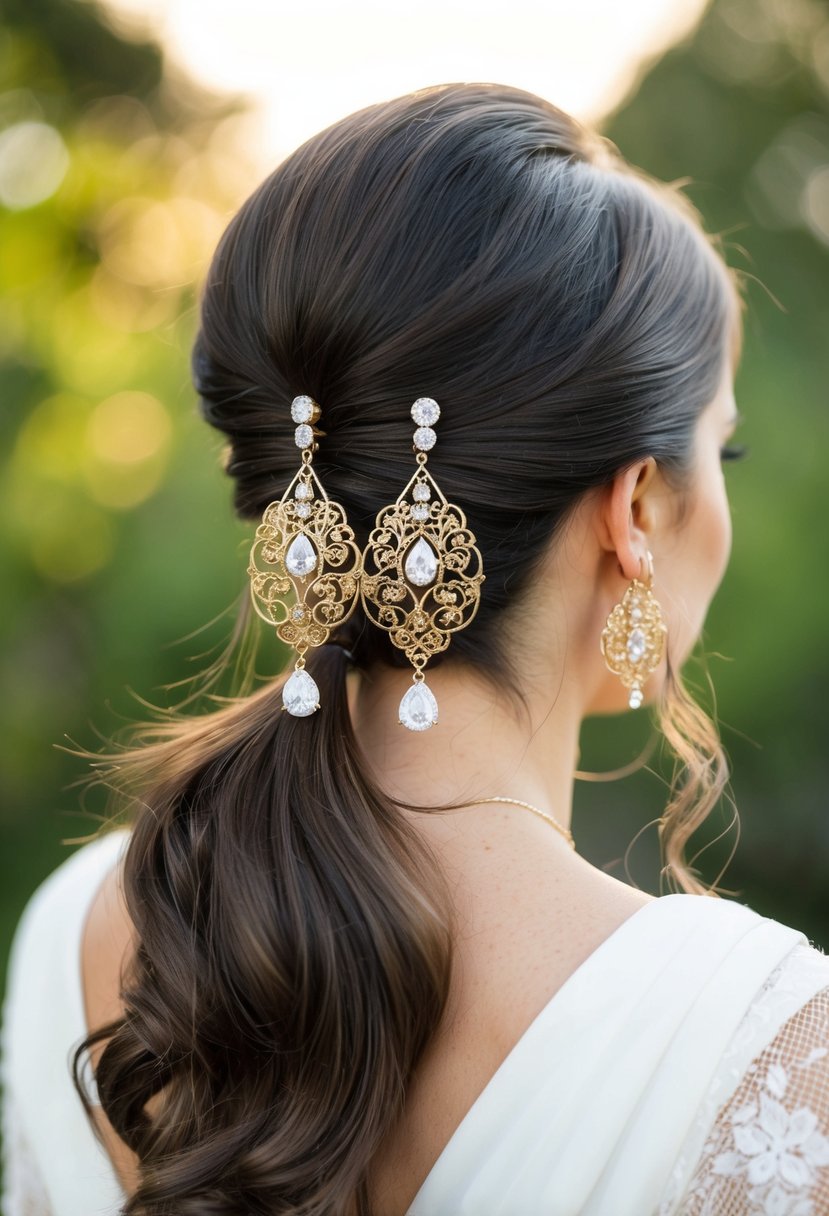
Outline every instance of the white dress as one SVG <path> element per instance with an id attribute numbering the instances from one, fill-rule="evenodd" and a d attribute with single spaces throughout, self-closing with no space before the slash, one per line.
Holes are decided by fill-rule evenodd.
<path id="1" fill-rule="evenodd" d="M 410 1207 L 411 1216 L 829 1216 L 829 959 L 800 933 L 734 902 L 674 893 L 637 909 L 562 985 L 504 1060 L 448 1141 Z M 69 1051 L 86 1033 L 79 958 L 81 930 L 93 896 L 130 837 L 123 828 L 78 849 L 43 882 L 28 902 L 15 933 L 2 1016 L 3 1216 L 115 1216 L 125 1199 L 110 1163 L 89 1127 L 68 1073 Z"/>

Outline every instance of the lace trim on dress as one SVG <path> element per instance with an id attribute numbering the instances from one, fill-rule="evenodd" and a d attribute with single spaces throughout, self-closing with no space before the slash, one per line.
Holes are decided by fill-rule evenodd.
<path id="1" fill-rule="evenodd" d="M 799 945 L 770 973 L 732 1039 L 696 1117 L 658 1210 L 658 1216 L 823 1216 L 829 1212 L 829 959 L 813 946 Z M 804 1003 L 803 992 L 812 993 Z"/>

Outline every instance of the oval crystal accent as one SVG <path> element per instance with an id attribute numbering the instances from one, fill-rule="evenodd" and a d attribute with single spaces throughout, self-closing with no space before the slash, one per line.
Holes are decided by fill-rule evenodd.
<path id="1" fill-rule="evenodd" d="M 313 430 L 311 426 L 306 424 L 301 424 L 295 428 L 295 442 L 298 447 L 304 448 L 310 446 L 313 441 Z"/>
<path id="2" fill-rule="evenodd" d="M 415 731 L 425 731 L 438 722 L 438 709 L 437 702 L 433 694 L 425 682 L 419 682 L 410 687 L 400 702 L 399 711 L 399 721 L 409 729 Z"/>
<path id="3" fill-rule="evenodd" d="M 319 706 L 319 692 L 317 684 L 305 669 L 298 669 L 293 672 L 284 685 L 282 696 L 284 708 L 293 716 L 310 716 Z"/>
<path id="4" fill-rule="evenodd" d="M 311 397 L 306 395 L 300 395 L 293 399 L 291 407 L 291 414 L 292 420 L 296 423 L 306 423 L 310 420 L 313 409 L 313 401 Z"/>
<path id="5" fill-rule="evenodd" d="M 286 553 L 285 562 L 286 567 L 291 574 L 302 577 L 314 570 L 317 564 L 317 555 L 307 536 L 300 532 L 291 543 Z"/>
<path id="6" fill-rule="evenodd" d="M 431 491 L 429 485 L 424 482 L 419 482 L 414 485 L 412 493 L 413 499 L 417 502 L 428 502 L 431 497 Z"/>
<path id="7" fill-rule="evenodd" d="M 629 657 L 634 662 L 644 657 L 646 646 L 646 640 L 643 631 L 639 628 L 634 628 L 629 635 L 627 641 L 627 649 Z"/>
<path id="8" fill-rule="evenodd" d="M 434 399 L 428 398 L 420 398 L 416 400 L 411 408 L 411 418 L 420 426 L 425 426 L 430 427 L 437 421 L 440 416 L 440 408 L 438 404 Z"/>
<path id="9" fill-rule="evenodd" d="M 437 556 L 429 543 L 424 537 L 420 537 L 410 550 L 406 558 L 404 569 L 407 579 L 417 586 L 425 586 L 432 582 L 436 577 L 438 565 Z"/>

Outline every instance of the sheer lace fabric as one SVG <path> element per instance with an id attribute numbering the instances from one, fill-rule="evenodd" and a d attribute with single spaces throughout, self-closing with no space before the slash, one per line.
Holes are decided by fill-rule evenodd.
<path id="1" fill-rule="evenodd" d="M 754 1216 L 823 1216 L 829 1212 L 829 986 L 808 1001 L 804 1007 L 787 1022 L 768 1047 L 749 1066 L 743 1080 L 728 1103 L 719 1112 L 681 1210 L 682 1216 Z"/>

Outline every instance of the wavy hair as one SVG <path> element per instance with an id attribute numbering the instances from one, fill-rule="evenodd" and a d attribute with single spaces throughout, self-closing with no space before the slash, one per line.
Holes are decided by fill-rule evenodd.
<path id="1" fill-rule="evenodd" d="M 742 344 L 740 282 L 679 184 L 664 184 L 624 161 L 615 145 L 534 94 L 491 84 L 453 84 L 419 91 L 354 113 L 306 142 L 267 177 L 232 218 L 216 249 L 203 289 L 191 370 L 203 417 L 225 437 L 224 463 L 240 518 L 256 521 L 294 475 L 298 460 L 287 404 L 305 392 L 323 403 L 325 433 L 314 467 L 364 543 L 379 507 L 394 498 L 411 473 L 409 403 L 425 391 L 447 405 L 430 467 L 473 523 L 487 576 L 477 617 L 434 662 L 461 660 L 506 687 L 512 678 L 503 622 L 581 498 L 644 457 L 653 456 L 686 510 L 697 418 L 717 392 L 727 355 Z M 130 1216 L 367 1215 L 369 1164 L 404 1105 L 413 1071 L 445 1012 L 452 970 L 453 908 L 437 857 L 368 773 L 348 714 L 345 650 L 329 643 L 308 654 L 307 667 L 324 692 L 322 709 L 305 720 L 280 712 L 281 676 L 199 715 L 165 711 L 112 753 L 84 752 L 130 814 L 122 886 L 137 945 L 122 978 L 123 1017 L 87 1036 L 73 1055 L 73 1078 L 86 1104 L 80 1064 L 92 1045 L 106 1041 L 95 1074 L 100 1102 L 117 1133 L 139 1157 L 141 1181 L 123 1209 Z M 684 843 L 718 801 L 729 771 L 715 725 L 690 696 L 673 664 L 668 638 L 668 674 L 658 706 L 659 723 L 679 762 L 660 830 L 667 874 L 686 891 L 711 892 L 684 860 Z M 358 611 L 336 635 L 360 669 L 406 661 Z M 246 596 L 236 637 L 251 618 Z M 521 494 L 499 492 L 520 479 Z"/>

